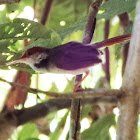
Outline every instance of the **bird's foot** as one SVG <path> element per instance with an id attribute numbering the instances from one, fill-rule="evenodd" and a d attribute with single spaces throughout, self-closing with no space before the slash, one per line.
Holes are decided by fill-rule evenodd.
<path id="1" fill-rule="evenodd" d="M 73 92 L 83 91 L 83 88 L 81 87 L 76 87 L 75 85 L 75 89 L 74 87 Z"/>
<path id="2" fill-rule="evenodd" d="M 83 77 L 81 81 L 76 84 L 73 90 L 73 92 L 75 92 L 83 90 L 84 89 L 80 87 L 81 84 L 85 78 L 89 75 L 89 71 L 87 71 L 85 76 Z"/>

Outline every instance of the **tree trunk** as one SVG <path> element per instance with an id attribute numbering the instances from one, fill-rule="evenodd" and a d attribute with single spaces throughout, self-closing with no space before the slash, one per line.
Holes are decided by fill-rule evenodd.
<path id="1" fill-rule="evenodd" d="M 140 14 L 140 0 L 139 0 L 137 4 L 135 20 L 134 19 L 134 24 L 132 36 L 130 43 L 129 51 L 128 55 L 128 59 L 127 61 L 123 79 L 122 90 L 123 88 L 124 94 L 127 96 L 123 96 L 120 100 L 119 109 L 120 107 L 120 114 L 118 122 L 117 136 L 117 140 L 136 140 L 137 138 L 137 130 L 138 112 L 139 95 L 140 91 L 140 52 Z"/>

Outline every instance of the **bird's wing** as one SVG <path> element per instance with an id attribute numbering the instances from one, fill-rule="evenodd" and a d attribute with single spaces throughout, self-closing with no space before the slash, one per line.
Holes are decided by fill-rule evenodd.
<path id="1" fill-rule="evenodd" d="M 93 65 L 101 62 L 101 58 L 100 60 L 99 57 L 100 54 L 97 49 L 94 48 L 87 45 L 81 44 L 83 43 L 74 42 L 70 42 L 68 43 L 63 45 L 52 50 L 52 58 L 51 56 L 53 64 L 59 68 L 66 70 L 77 70 L 77 69 L 89 67 Z"/>

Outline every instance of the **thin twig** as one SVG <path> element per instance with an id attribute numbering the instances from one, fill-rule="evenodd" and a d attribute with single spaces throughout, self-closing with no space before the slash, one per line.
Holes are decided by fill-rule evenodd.
<path id="1" fill-rule="evenodd" d="M 126 12 L 124 13 L 123 13 L 119 15 L 120 23 L 121 27 L 123 31 L 124 32 L 130 24 L 131 23 L 129 17 L 128 13 Z M 122 55 L 123 63 L 122 70 L 122 74 L 123 76 L 124 72 L 127 60 L 128 55 L 129 43 L 127 43 L 123 46 L 125 47 L 122 47 Z"/>
<path id="2" fill-rule="evenodd" d="M 110 84 L 110 68 L 109 70 L 110 66 L 110 61 L 109 57 L 110 59 L 109 54 L 109 50 L 107 46 L 105 49 L 105 65 L 104 63 L 105 68 L 106 78 L 109 86 Z M 104 34 L 104 38 L 105 40 L 108 39 L 110 27 L 110 22 L 108 19 L 106 22 L 105 20 Z"/>
<path id="3" fill-rule="evenodd" d="M 54 0 L 46 0 L 45 5 L 41 19 L 40 23 L 44 25 L 45 25 L 48 19 L 49 15 L 50 12 L 52 7 L 53 1 Z"/>
<path id="4" fill-rule="evenodd" d="M 33 2 L 33 8 L 34 12 L 33 21 L 36 17 L 36 7 L 37 1 L 35 0 Z"/>
<path id="5" fill-rule="evenodd" d="M 51 97 L 65 99 L 73 99 L 84 98 L 99 97 L 111 96 L 114 97 L 112 96 L 116 97 L 114 96 L 118 97 L 122 95 L 123 95 L 123 91 L 120 89 L 94 89 L 81 92 L 75 93 L 77 94 L 73 93 L 69 93 L 61 94 L 53 92 L 49 92 L 43 91 L 38 89 L 30 88 L 27 86 L 23 86 L 23 85 L 12 82 L 10 82 L 1 78 L 0 77 L 0 81 L 5 82 L 11 85 L 11 86 L 15 86 L 20 88 L 24 90 L 29 90 L 27 91 L 35 94 L 38 93 L 42 93 L 47 95 Z"/>

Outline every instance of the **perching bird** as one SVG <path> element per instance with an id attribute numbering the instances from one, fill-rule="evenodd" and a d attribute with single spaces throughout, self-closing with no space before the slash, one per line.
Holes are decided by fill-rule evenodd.
<path id="1" fill-rule="evenodd" d="M 44 73 L 48 72 L 51 73 L 72 74 L 76 75 L 81 74 L 88 71 L 90 67 L 91 67 L 96 64 L 101 63 L 102 61 L 100 58 L 101 53 L 100 52 L 98 49 L 104 47 L 110 46 L 115 44 L 123 42 L 130 39 L 131 35 L 129 34 L 125 35 L 118 36 L 110 39 L 108 39 L 98 43 L 92 44 L 85 44 L 77 42 L 69 42 L 65 44 L 55 47 L 50 49 L 41 47 L 35 47 L 28 49 L 20 59 L 7 63 L 7 65 L 10 65 L 18 63 L 23 63 L 27 64 L 33 69 L 38 72 Z"/>

